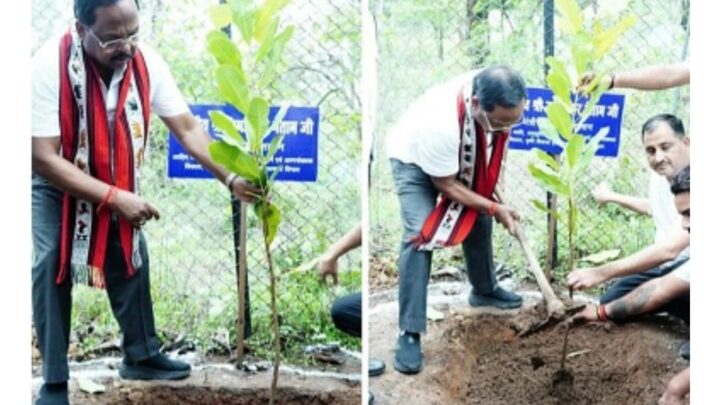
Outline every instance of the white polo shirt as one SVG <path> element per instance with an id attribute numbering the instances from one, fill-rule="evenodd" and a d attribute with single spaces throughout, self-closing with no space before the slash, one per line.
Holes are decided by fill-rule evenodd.
<path id="1" fill-rule="evenodd" d="M 32 116 L 31 133 L 32 137 L 60 137 L 59 102 L 60 85 L 59 58 L 59 48 L 60 36 L 50 40 L 39 49 L 32 58 Z M 139 45 L 146 62 L 150 84 L 150 97 L 151 111 L 162 117 L 172 117 L 189 111 L 187 104 L 178 88 L 166 62 L 153 49 L 146 45 Z M 117 106 L 119 89 L 125 68 L 115 71 L 108 90 L 103 82 L 102 87 L 108 119 L 109 130 L 114 131 L 114 116 Z"/>
<path id="2" fill-rule="evenodd" d="M 677 210 L 674 200 L 674 196 L 671 191 L 669 181 L 664 177 L 651 170 L 649 182 L 648 197 L 651 209 L 651 212 L 655 227 L 655 243 L 664 240 L 669 236 L 677 232 L 681 227 L 681 217 Z"/>
<path id="3" fill-rule="evenodd" d="M 436 177 L 443 177 L 453 175 L 459 171 L 460 128 L 458 123 L 457 98 L 459 92 L 481 70 L 473 70 L 430 88 L 423 95 L 413 102 L 389 130 L 386 141 L 386 149 L 388 157 L 400 160 L 405 163 L 417 164 L 428 175 Z"/>

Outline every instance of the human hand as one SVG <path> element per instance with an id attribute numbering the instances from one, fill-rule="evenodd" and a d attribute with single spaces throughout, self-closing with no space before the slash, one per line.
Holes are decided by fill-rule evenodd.
<path id="1" fill-rule="evenodd" d="M 596 201 L 601 207 L 611 200 L 612 195 L 613 191 L 609 187 L 605 181 L 600 183 L 593 189 L 592 194 Z"/>
<path id="2" fill-rule="evenodd" d="M 244 202 L 249 203 L 254 203 L 258 200 L 258 196 L 262 190 L 256 186 L 248 182 L 244 178 L 237 176 L 232 180 L 231 184 L 233 193 L 235 197 Z"/>
<path id="3" fill-rule="evenodd" d="M 596 72 L 586 72 L 580 79 L 578 84 L 576 87 L 576 92 L 586 96 L 593 92 L 599 87 L 604 88 L 609 88 L 612 80 L 612 76 L 607 74 L 602 76 L 599 80 L 596 81 Z"/>
<path id="4" fill-rule="evenodd" d="M 333 285 L 338 285 L 338 268 L 337 259 L 331 257 L 327 257 L 323 256 L 318 262 L 319 276 L 322 281 L 324 285 L 327 285 L 327 277 L 331 276 L 333 280 Z"/>
<path id="5" fill-rule="evenodd" d="M 116 189 L 116 194 L 114 200 L 109 204 L 121 217 L 131 223 L 136 229 L 140 229 L 146 221 L 154 218 L 159 220 L 160 216 L 159 211 L 151 204 L 139 196 L 126 190 Z"/>
<path id="6" fill-rule="evenodd" d="M 498 204 L 494 215 L 495 219 L 503 225 L 508 231 L 511 235 L 516 236 L 516 226 L 515 221 L 519 222 L 521 219 L 520 213 L 508 205 Z"/>
<path id="7" fill-rule="evenodd" d="M 595 322 L 599 321 L 597 313 L 597 306 L 593 304 L 590 304 L 585 306 L 582 310 L 571 317 L 569 321 L 571 326 L 575 327 L 583 325 L 590 322 Z"/>
<path id="8" fill-rule="evenodd" d="M 605 277 L 600 269 L 595 267 L 585 268 L 574 269 L 567 277 L 566 284 L 569 289 L 574 290 L 582 290 L 596 286 L 605 281 Z"/>

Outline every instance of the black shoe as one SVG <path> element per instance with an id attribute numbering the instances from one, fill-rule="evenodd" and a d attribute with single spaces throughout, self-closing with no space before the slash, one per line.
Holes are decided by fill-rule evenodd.
<path id="1" fill-rule="evenodd" d="M 420 338 L 419 333 L 415 333 L 404 331 L 401 332 L 397 340 L 394 367 L 396 370 L 404 374 L 417 374 L 423 369 L 423 357 L 421 349 Z"/>
<path id="2" fill-rule="evenodd" d="M 510 291 L 505 290 L 498 286 L 491 294 L 479 294 L 472 290 L 468 298 L 469 304 L 473 307 L 485 307 L 489 306 L 501 309 L 508 309 L 519 308 L 522 304 L 523 300 L 521 296 Z"/>
<path id="3" fill-rule="evenodd" d="M 38 394 L 35 405 L 69 405 L 68 390 L 67 381 L 62 383 L 52 384 L 43 384 Z"/>
<path id="4" fill-rule="evenodd" d="M 688 340 L 683 343 L 680 347 L 679 352 L 682 358 L 689 361 L 690 359 L 690 341 Z"/>
<path id="5" fill-rule="evenodd" d="M 138 380 L 174 380 L 186 378 L 190 375 L 191 369 L 189 364 L 176 360 L 172 360 L 162 353 L 159 353 L 152 357 L 138 362 L 130 362 L 124 359 L 119 369 L 120 376 L 125 379 Z"/>
<path id="6" fill-rule="evenodd" d="M 383 373 L 385 369 L 385 364 L 382 360 L 374 358 L 370 358 L 368 364 L 368 373 L 370 377 L 378 376 L 382 374 L 384 374 Z"/>

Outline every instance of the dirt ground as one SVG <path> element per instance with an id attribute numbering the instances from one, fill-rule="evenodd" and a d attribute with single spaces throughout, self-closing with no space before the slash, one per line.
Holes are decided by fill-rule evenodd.
<path id="1" fill-rule="evenodd" d="M 522 291 L 525 301 L 522 309 L 513 311 L 481 310 L 470 308 L 466 301 L 469 290 L 466 282 L 430 284 L 428 305 L 443 315 L 443 320 L 428 322 L 428 332 L 422 338 L 426 366 L 419 375 L 407 376 L 394 371 L 392 364 L 397 328 L 396 292 L 391 290 L 370 295 L 370 355 L 384 360 L 388 366 L 385 374 L 369 381 L 378 405 L 401 403 L 426 404 L 444 404 L 453 403 L 499 405 L 514 404 L 578 404 L 656 404 L 669 378 L 690 364 L 680 358 L 677 350 L 689 331 L 668 318 L 659 318 L 623 325 L 589 325 L 571 330 L 569 335 L 567 369 L 572 376 L 572 382 L 552 383 L 560 365 L 563 329 L 553 328 L 522 338 L 516 338 L 517 324 L 537 317 L 541 298 L 538 292 Z M 589 299 L 576 296 L 577 301 Z"/>
<path id="2" fill-rule="evenodd" d="M 72 404 L 104 405 L 109 404 L 139 404 L 236 405 L 265 404 L 269 399 L 269 388 L 271 384 L 271 372 L 250 373 L 237 371 L 230 367 L 196 367 L 190 377 L 180 381 L 130 381 L 119 379 L 113 370 L 85 370 L 70 379 L 70 400 Z M 278 403 L 282 404 L 347 405 L 361 403 L 361 387 L 358 381 L 349 381 L 329 376 L 281 372 L 278 384 L 279 389 Z M 103 386 L 106 392 L 91 394 L 80 389 L 81 380 L 85 380 L 92 375 L 92 381 Z"/>

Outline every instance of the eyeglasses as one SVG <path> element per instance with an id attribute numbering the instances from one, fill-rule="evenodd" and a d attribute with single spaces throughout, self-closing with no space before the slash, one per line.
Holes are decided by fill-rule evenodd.
<path id="1" fill-rule="evenodd" d="M 481 109 L 482 114 L 486 121 L 488 126 L 488 133 L 501 132 L 509 132 L 513 126 L 518 124 L 522 122 L 524 118 L 524 112 L 520 116 L 514 123 L 501 127 L 497 128 L 493 128 L 488 116 L 484 109 Z"/>
<path id="2" fill-rule="evenodd" d="M 126 43 L 131 46 L 135 46 L 139 43 L 140 36 L 139 32 L 130 36 L 126 38 L 120 38 L 107 41 L 103 42 L 92 30 L 91 28 L 87 27 L 89 34 L 94 37 L 100 47 L 104 50 L 115 50 L 119 48 Z"/>

